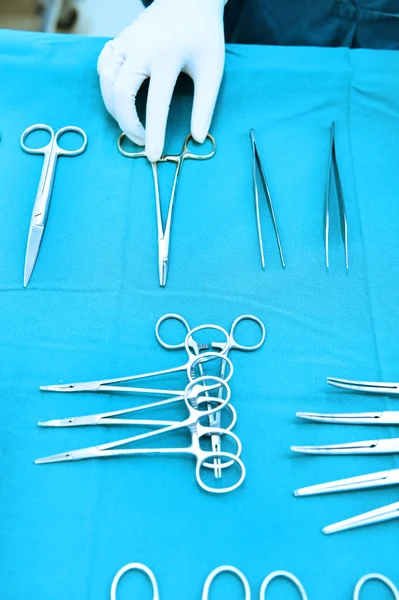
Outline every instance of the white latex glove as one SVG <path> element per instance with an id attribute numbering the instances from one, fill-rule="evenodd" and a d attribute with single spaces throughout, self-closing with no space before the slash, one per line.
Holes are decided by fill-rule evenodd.
<path id="1" fill-rule="evenodd" d="M 146 152 L 150 161 L 158 161 L 163 151 L 166 126 L 170 103 L 177 78 L 180 72 L 186 72 L 194 81 L 194 97 L 191 122 L 191 132 L 195 140 L 202 143 L 208 133 L 224 69 L 224 38 L 223 13 L 226 0 L 154 0 L 153 4 L 139 15 L 137 19 L 116 38 L 106 44 L 98 60 L 98 69 L 102 94 L 106 108 L 129 138 L 135 143 L 146 147 Z M 135 103 L 137 93 L 143 82 L 150 77 L 146 117 L 146 133 L 138 118 Z"/>

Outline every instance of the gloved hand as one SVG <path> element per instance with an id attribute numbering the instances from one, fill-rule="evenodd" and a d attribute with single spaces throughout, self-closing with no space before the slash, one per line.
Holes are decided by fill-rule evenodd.
<path id="1" fill-rule="evenodd" d="M 98 60 L 98 69 L 102 94 L 106 108 L 117 121 L 120 127 L 133 142 L 146 147 L 146 152 L 150 161 L 158 161 L 163 151 L 167 118 L 176 80 L 180 72 L 186 72 L 194 81 L 194 97 L 191 124 L 191 132 L 195 140 L 202 143 L 208 133 L 224 69 L 224 40 L 223 11 L 226 0 L 154 0 L 153 4 L 139 15 L 137 19 L 116 38 L 106 44 Z M 150 77 L 146 117 L 146 132 L 138 118 L 135 103 L 137 93 L 144 80 Z"/>

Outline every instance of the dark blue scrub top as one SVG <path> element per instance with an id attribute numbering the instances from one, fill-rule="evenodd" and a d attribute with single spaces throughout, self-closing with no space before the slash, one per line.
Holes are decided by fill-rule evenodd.
<path id="1" fill-rule="evenodd" d="M 226 42 L 250 44 L 320 46 L 334 47 L 343 46 L 354 48 L 399 49 L 399 0 L 228 0 L 225 11 Z M 147 7 L 152 0 L 142 0 Z"/>

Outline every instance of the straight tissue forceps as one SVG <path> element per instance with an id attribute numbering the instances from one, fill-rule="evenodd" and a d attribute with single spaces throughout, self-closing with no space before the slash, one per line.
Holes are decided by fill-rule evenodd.
<path id="1" fill-rule="evenodd" d="M 212 376 L 206 376 L 196 379 L 188 384 L 185 391 L 184 399 L 188 413 L 188 418 L 151 432 L 104 444 L 57 454 L 36 460 L 35 464 L 41 464 L 95 458 L 126 456 L 161 455 L 193 455 L 196 459 L 196 477 L 198 485 L 206 491 L 216 493 L 226 493 L 234 490 L 239 487 L 245 478 L 245 467 L 240 458 L 242 446 L 240 440 L 233 432 L 226 429 L 217 429 L 216 433 L 226 436 L 233 440 L 236 446 L 236 453 L 205 451 L 201 447 L 200 440 L 210 435 L 214 430 L 201 424 L 201 420 L 213 412 L 221 410 L 228 404 L 231 394 L 228 384 L 219 378 Z M 239 475 L 236 482 L 223 488 L 210 486 L 203 480 L 202 467 L 213 468 L 212 460 L 216 457 L 223 460 L 222 468 L 227 468 L 235 464 L 239 469 Z M 185 447 L 147 448 L 125 448 L 127 444 L 131 444 L 152 438 L 183 429 L 187 429 L 191 435 L 191 444 Z M 217 386 L 222 385 L 227 393 L 224 399 L 198 396 L 195 403 L 197 408 L 193 406 L 190 400 L 192 388 L 205 380 L 214 382 Z M 210 409 L 202 410 L 200 405 L 211 402 L 214 407 Z M 208 386 L 208 390 L 216 388 L 214 386 Z"/>
<path id="2" fill-rule="evenodd" d="M 265 327 L 262 321 L 258 318 L 252 315 L 241 315 L 234 320 L 226 342 L 219 342 L 201 343 L 195 342 L 191 335 L 191 348 L 197 356 L 201 350 L 208 350 L 217 349 L 223 352 L 227 356 L 231 350 L 235 349 L 240 351 L 249 352 L 255 351 L 262 347 L 264 343 L 266 335 Z M 171 313 L 163 316 L 158 320 L 155 330 L 157 340 L 163 348 L 170 350 L 177 350 L 185 348 L 185 342 L 170 343 L 163 338 L 160 331 L 161 325 L 169 321 L 175 321 L 182 324 L 188 335 L 190 332 L 190 327 L 187 321 L 181 315 Z M 245 323 L 254 322 L 260 329 L 260 340 L 254 345 L 246 345 L 238 343 L 235 336 L 236 329 L 240 323 Z M 219 434 L 214 434 L 211 436 L 212 444 L 212 450 L 219 453 L 221 449 L 221 442 Z M 221 412 L 210 415 L 209 426 L 221 427 Z M 220 467 L 220 461 L 215 458 L 215 477 L 220 478 L 222 474 Z M 219 376 L 225 380 L 226 362 L 222 360 Z M 199 365 L 200 374 L 203 375 L 202 365 Z M 219 394 L 223 394 L 223 389 L 219 387 Z M 192 332 L 197 331 L 193 328 Z M 216 326 L 207 326 L 213 328 Z"/>
<path id="3" fill-rule="evenodd" d="M 87 135 L 81 128 L 73 126 L 67 126 L 60 129 L 55 133 L 51 127 L 45 124 L 36 124 L 27 128 L 23 133 L 21 137 L 21 146 L 24 151 L 30 154 L 44 154 L 44 160 L 31 218 L 28 237 L 26 252 L 24 272 L 24 288 L 28 285 L 38 256 L 43 235 L 47 220 L 50 204 L 56 168 L 57 160 L 59 156 L 73 157 L 82 153 L 86 150 L 87 144 Z M 25 144 L 26 139 L 32 132 L 42 130 L 46 131 L 51 135 L 49 143 L 45 146 L 38 148 L 34 148 L 30 147 Z M 78 133 L 83 139 L 83 143 L 81 147 L 75 150 L 67 150 L 60 147 L 59 144 L 60 139 L 64 134 L 71 132 Z"/>
<path id="4" fill-rule="evenodd" d="M 257 181 L 257 170 L 259 170 L 260 177 L 266 198 L 272 220 L 280 256 L 281 263 L 283 268 L 285 267 L 283 252 L 276 218 L 272 201 L 265 174 L 255 140 L 254 130 L 251 128 L 250 135 L 253 155 L 252 168 L 255 204 L 255 210 L 260 254 L 261 258 L 261 263 L 263 270 L 265 267 L 265 263 L 262 232 L 260 215 L 259 196 Z"/>
<path id="5" fill-rule="evenodd" d="M 345 265 L 347 270 L 349 267 L 348 244 L 348 225 L 344 198 L 338 164 L 336 155 L 335 136 L 335 124 L 332 122 L 330 129 L 330 143 L 328 169 L 325 197 L 324 225 L 325 235 L 325 247 L 326 267 L 329 268 L 329 246 L 330 224 L 330 215 L 331 191 L 333 179 L 335 180 L 342 231 L 345 254 Z"/>
<path id="6" fill-rule="evenodd" d="M 176 196 L 176 191 L 183 163 L 186 159 L 195 160 L 206 160 L 211 158 L 215 155 L 216 149 L 216 143 L 214 138 L 208 133 L 207 138 L 212 142 L 212 152 L 203 155 L 197 154 L 190 151 L 188 145 L 193 138 L 190 133 L 186 138 L 180 155 L 165 155 L 160 158 L 158 162 L 171 162 L 176 165 L 175 174 L 169 204 L 165 227 L 163 223 L 159 185 L 157 163 L 151 163 L 155 190 L 156 210 L 158 241 L 158 260 L 159 282 L 161 287 L 166 286 L 168 272 L 169 258 L 169 252 L 173 212 Z M 120 153 L 124 156 L 130 158 L 147 158 L 145 151 L 129 152 L 123 148 L 123 142 L 126 137 L 126 134 L 121 134 L 118 140 L 118 148 Z"/>
<path id="7" fill-rule="evenodd" d="M 195 354 L 195 346 L 193 343 L 193 335 L 203 329 L 213 329 L 222 333 L 227 342 L 229 338 L 229 334 L 223 328 L 216 325 L 202 325 L 189 332 L 187 335 L 184 343 L 188 358 L 187 362 L 177 367 L 148 373 L 130 376 L 112 379 L 107 379 L 84 382 L 51 385 L 39 387 L 43 391 L 47 391 L 71 393 L 78 392 L 118 392 L 148 394 L 157 394 L 173 396 L 181 394 L 181 390 L 157 389 L 143 387 L 121 386 L 115 384 L 151 378 L 179 372 L 185 372 L 190 382 L 194 379 L 193 372 L 198 365 L 211 360 L 220 360 L 228 363 L 229 370 L 226 376 L 224 376 L 224 381 L 229 381 L 234 371 L 233 366 L 229 358 L 225 356 L 226 350 L 224 349 L 219 353 L 212 352 L 204 353 L 199 356 Z"/>

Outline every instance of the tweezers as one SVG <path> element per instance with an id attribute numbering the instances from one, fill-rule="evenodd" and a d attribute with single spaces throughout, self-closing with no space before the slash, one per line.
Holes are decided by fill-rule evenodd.
<path id="1" fill-rule="evenodd" d="M 381 382 L 359 381 L 328 377 L 326 382 L 330 385 L 348 390 L 374 394 L 385 394 L 383 395 L 392 394 L 399 394 L 399 383 L 391 382 Z"/>
<path id="2" fill-rule="evenodd" d="M 352 413 L 328 414 L 308 412 L 297 412 L 296 415 L 299 418 L 311 421 L 323 423 L 342 424 L 377 425 L 399 425 L 399 411 L 382 411 L 378 412 Z"/>
<path id="3" fill-rule="evenodd" d="M 335 138 L 335 123 L 333 122 L 330 128 L 330 145 L 327 180 L 326 186 L 325 197 L 324 229 L 325 233 L 325 247 L 326 267 L 329 268 L 329 245 L 331 192 L 333 177 L 335 181 L 341 224 L 343 241 L 345 252 L 345 265 L 347 270 L 349 266 L 348 245 L 348 225 L 344 198 L 336 155 Z"/>
<path id="4" fill-rule="evenodd" d="M 393 438 L 389 439 L 371 440 L 339 444 L 306 446 L 292 446 L 291 450 L 295 452 L 307 454 L 330 455 L 349 455 L 372 454 L 388 454 L 399 453 L 399 438 Z"/>
<path id="5" fill-rule="evenodd" d="M 254 130 L 251 128 L 250 133 L 253 157 L 252 167 L 253 171 L 253 180 L 255 204 L 255 208 L 261 263 L 263 270 L 265 267 L 265 263 L 263 243 L 263 238 L 261 225 L 259 199 L 259 194 L 257 182 L 257 170 L 259 170 L 260 177 L 273 224 L 282 266 L 284 268 L 285 264 L 282 246 L 281 242 L 276 218 L 272 201 L 265 174 L 255 140 Z"/>

